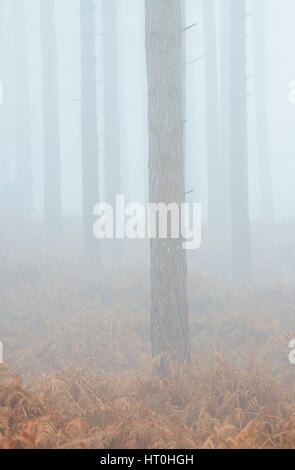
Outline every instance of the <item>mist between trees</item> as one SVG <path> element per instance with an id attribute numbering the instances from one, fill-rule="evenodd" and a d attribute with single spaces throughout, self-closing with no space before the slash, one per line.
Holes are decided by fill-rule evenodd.
<path id="1" fill-rule="evenodd" d="M 295 217 L 294 183 L 295 165 L 294 109 L 291 105 L 295 63 L 289 49 L 295 38 L 292 20 L 295 13 L 294 1 L 257 0 L 0 0 L 0 140 L 1 188 L 0 199 L 3 234 L 17 226 L 20 234 L 31 233 L 31 248 L 48 239 L 48 251 L 53 245 L 78 246 L 87 260 L 103 270 L 138 258 L 138 266 L 150 266 L 151 349 L 153 357 L 165 354 L 178 363 L 189 362 L 191 357 L 189 317 L 188 266 L 200 261 L 206 276 L 226 280 L 232 288 L 243 289 L 258 282 L 253 238 L 262 233 L 265 239 Z M 164 227 L 156 216 L 148 222 L 148 215 L 155 206 L 166 215 Z M 152 239 L 139 247 L 124 243 L 125 234 L 130 239 Z M 200 247 L 202 230 L 206 254 L 185 252 Z M 127 208 L 118 213 L 118 195 L 123 195 Z M 164 375 L 162 362 L 155 374 Z M 270 247 L 266 257 L 272 260 Z"/>

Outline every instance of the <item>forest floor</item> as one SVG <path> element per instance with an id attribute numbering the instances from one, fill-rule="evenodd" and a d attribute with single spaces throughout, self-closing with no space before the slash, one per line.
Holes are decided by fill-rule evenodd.
<path id="1" fill-rule="evenodd" d="M 149 272 L 146 253 L 128 253 L 124 264 L 108 266 L 84 258 L 74 229 L 69 229 L 59 242 L 36 227 L 16 231 L 11 227 L 0 231 L 0 338 L 4 346 L 4 364 L 0 366 L 0 448 L 145 448 L 295 448 L 295 366 L 289 363 L 289 341 L 295 338 L 295 220 L 269 228 L 253 227 L 253 237 L 255 282 L 237 290 L 229 281 L 230 260 L 227 237 L 217 242 L 206 236 L 202 249 L 189 258 L 190 323 L 192 362 L 182 368 L 172 363 L 167 377 L 162 380 L 152 375 L 153 362 L 151 357 L 149 335 Z"/>

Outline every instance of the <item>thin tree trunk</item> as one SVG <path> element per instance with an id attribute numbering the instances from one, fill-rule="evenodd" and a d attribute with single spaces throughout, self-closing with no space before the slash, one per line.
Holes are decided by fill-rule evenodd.
<path id="1" fill-rule="evenodd" d="M 216 13 L 214 0 L 203 0 L 204 18 L 205 46 L 205 72 L 206 94 L 206 115 L 207 123 L 206 127 L 207 159 L 208 189 L 208 224 L 209 228 L 215 229 L 219 227 L 220 223 L 220 191 L 219 146 L 219 137 L 218 116 L 219 112 L 218 103 L 218 80 L 217 57 Z"/>
<path id="2" fill-rule="evenodd" d="M 219 0 L 219 12 L 220 34 L 220 82 L 219 105 L 219 118 L 220 146 L 219 156 L 220 162 L 220 175 L 221 183 L 220 198 L 221 214 L 222 220 L 225 225 L 228 225 L 230 217 L 230 45 L 229 0 Z"/>
<path id="3" fill-rule="evenodd" d="M 149 169 L 150 203 L 157 203 L 162 202 L 167 204 L 174 202 L 181 204 L 184 200 L 184 159 L 183 136 L 183 104 L 182 43 L 181 4 L 179 0 L 146 0 L 146 40 L 149 106 Z M 182 248 L 182 240 L 169 238 L 165 240 L 158 238 L 151 240 L 151 294 L 152 298 L 151 321 L 152 349 L 153 356 L 166 352 L 179 362 L 189 360 L 190 354 L 188 328 L 187 279 L 186 253 Z"/>
<path id="4" fill-rule="evenodd" d="M 187 90 L 186 86 L 187 72 L 187 63 L 186 58 L 187 54 L 186 35 L 187 30 L 186 29 L 187 25 L 186 24 L 186 17 L 187 7 L 186 0 L 180 0 L 181 4 L 181 26 L 183 35 L 182 40 L 182 85 L 183 107 L 183 115 L 184 123 L 183 130 L 184 152 L 184 160 L 186 163 L 186 126 L 187 122 L 186 118 L 187 112 Z"/>
<path id="5" fill-rule="evenodd" d="M 59 109 L 58 78 L 57 48 L 56 37 L 55 0 L 40 0 L 41 35 L 42 57 L 43 104 L 43 122 L 44 144 L 44 216 L 46 225 L 50 228 L 55 229 L 60 229 L 61 225 L 62 212 L 61 205 L 61 173 L 60 150 Z"/>
<path id="6" fill-rule="evenodd" d="M 232 258 L 233 280 L 237 283 L 250 280 L 252 273 L 252 266 L 249 213 L 248 190 L 248 153 L 247 130 L 247 99 L 246 64 L 246 4 L 245 0 L 231 0 L 231 97 L 231 211 L 232 233 Z"/>
<path id="7" fill-rule="evenodd" d="M 12 19 L 14 27 L 14 112 L 15 134 L 16 172 L 15 178 L 16 206 L 19 211 L 25 216 L 31 211 L 33 199 L 30 145 L 30 116 L 29 93 L 27 55 L 27 49 L 25 29 L 25 5 L 24 0 L 12 0 Z"/>
<path id="8" fill-rule="evenodd" d="M 81 58 L 81 116 L 82 138 L 82 180 L 83 202 L 83 223 L 85 247 L 91 254 L 98 253 L 97 242 L 93 235 L 93 210 L 99 199 L 98 141 L 97 118 L 96 60 L 96 39 L 95 16 L 95 7 L 94 0 L 80 0 Z"/>
<path id="9" fill-rule="evenodd" d="M 120 147 L 120 116 L 119 93 L 118 47 L 117 28 L 117 0 L 103 0 L 103 23 L 104 27 L 103 46 L 104 62 L 103 60 L 104 78 L 104 140 L 105 162 L 105 175 L 106 201 L 111 204 L 113 208 L 115 207 L 116 195 L 119 195 L 121 190 L 121 170 Z M 118 240 L 114 243 L 118 246 Z"/>
<path id="10" fill-rule="evenodd" d="M 1 210 L 8 210 L 9 202 L 10 174 L 10 156 L 8 141 L 9 128 L 8 123 L 7 102 L 6 85 L 8 81 L 3 46 L 5 39 L 5 30 L 4 23 L 5 19 L 4 12 L 4 1 L 0 0 L 0 45 L 2 45 L 0 51 L 0 94 L 0 202 Z"/>
<path id="11" fill-rule="evenodd" d="M 264 0 L 260 0 L 252 2 L 253 6 L 253 31 L 254 53 L 254 59 L 255 93 L 257 136 L 258 158 L 259 166 L 260 184 L 261 206 L 262 218 L 267 222 L 272 222 L 274 217 L 273 197 L 272 190 L 270 157 L 269 134 L 268 100 L 267 97 L 267 48 L 266 44 L 267 38 L 266 18 L 267 12 L 267 8 Z"/>

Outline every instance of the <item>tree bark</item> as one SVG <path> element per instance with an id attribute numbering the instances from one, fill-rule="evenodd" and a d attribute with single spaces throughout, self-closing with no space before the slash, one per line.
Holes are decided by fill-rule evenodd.
<path id="1" fill-rule="evenodd" d="M 180 0 L 146 0 L 146 41 L 148 84 L 148 95 L 149 109 L 148 113 L 149 131 L 149 177 L 150 203 L 168 203 L 175 202 L 180 205 L 184 200 L 184 161 L 183 128 L 183 68 L 182 59 L 183 55 L 182 40 L 181 4 Z M 167 353 L 180 363 L 189 360 L 190 353 L 188 327 L 187 274 L 186 254 L 182 247 L 182 239 L 165 239 L 156 238 L 151 241 L 151 295 L 152 299 L 151 316 L 151 328 L 152 350 L 153 356 L 163 353 Z"/>

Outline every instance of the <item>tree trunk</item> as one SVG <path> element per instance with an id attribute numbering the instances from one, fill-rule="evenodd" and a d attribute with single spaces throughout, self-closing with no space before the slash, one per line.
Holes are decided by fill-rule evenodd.
<path id="1" fill-rule="evenodd" d="M 229 8 L 229 0 L 219 0 L 220 48 L 220 83 L 219 106 L 219 133 L 220 149 L 219 153 L 220 165 L 220 178 L 221 182 L 220 195 L 220 202 L 221 218 L 224 224 L 228 227 L 230 216 L 230 41 Z"/>
<path id="2" fill-rule="evenodd" d="M 219 113 L 218 102 L 217 43 L 216 26 L 216 17 L 215 4 L 214 0 L 203 0 L 204 18 L 205 52 L 205 73 L 206 95 L 206 118 L 207 122 L 206 129 L 207 161 L 208 189 L 208 227 L 216 230 L 220 225 L 220 192 L 219 145 L 218 139 L 219 139 L 218 117 Z"/>
<path id="3" fill-rule="evenodd" d="M 93 225 L 94 221 L 93 212 L 94 206 L 99 202 L 99 181 L 98 158 L 97 105 L 96 72 L 96 39 L 95 16 L 95 7 L 94 0 L 80 0 L 81 58 L 81 116 L 82 138 L 82 181 L 83 203 L 83 220 L 84 238 L 86 250 L 93 254 L 97 254 L 98 250 L 97 245 L 97 241 L 94 237 L 93 232 Z"/>
<path id="4" fill-rule="evenodd" d="M 246 70 L 246 5 L 245 0 L 231 0 L 231 83 L 231 210 L 232 232 L 232 258 L 233 280 L 238 283 L 250 280 L 252 272 L 250 230 L 248 192 L 248 154 L 247 131 L 247 93 Z"/>
<path id="5" fill-rule="evenodd" d="M 15 134 L 16 173 L 15 178 L 15 191 L 16 207 L 23 215 L 27 215 L 32 209 L 33 196 L 32 183 L 30 137 L 30 116 L 27 55 L 27 50 L 25 28 L 25 5 L 24 0 L 12 0 L 12 9 L 14 32 L 14 112 Z"/>
<path id="6" fill-rule="evenodd" d="M 149 175 L 150 203 L 168 203 L 175 202 L 180 205 L 184 200 L 184 163 L 183 128 L 183 83 L 182 60 L 183 52 L 182 45 L 181 2 L 177 0 L 146 0 L 146 38 L 149 114 Z M 185 252 L 182 248 L 182 239 L 164 239 L 156 238 L 151 241 L 151 294 L 152 298 L 151 319 L 152 350 L 153 356 L 163 353 L 167 353 L 179 362 L 189 360 L 190 354 L 188 328 L 187 279 L 187 268 Z"/>
<path id="7" fill-rule="evenodd" d="M 261 207 L 262 219 L 267 222 L 272 222 L 274 217 L 272 186 L 271 175 L 269 136 L 268 104 L 267 93 L 267 54 L 266 37 L 267 33 L 266 22 L 267 8 L 264 0 L 257 2 L 252 2 L 253 6 L 253 31 L 254 53 L 255 98 L 256 110 L 256 120 L 258 156 L 260 183 Z"/>
<path id="8" fill-rule="evenodd" d="M 40 0 L 41 34 L 42 60 L 43 101 L 44 164 L 44 214 L 45 222 L 48 227 L 56 230 L 60 229 L 61 225 L 62 212 L 61 205 L 61 173 L 60 150 L 59 108 L 58 79 L 57 47 L 56 40 L 55 0 Z"/>
<path id="9" fill-rule="evenodd" d="M 11 162 L 9 139 L 9 133 L 7 101 L 7 86 L 8 80 L 7 69 L 3 47 L 1 47 L 0 54 L 0 129 L 0 205 L 2 213 L 9 210 L 9 206 L 10 200 L 9 193 L 11 182 L 10 166 Z M 4 1 L 0 0 L 0 44 L 4 45 L 5 37 L 5 15 L 4 17 L 5 10 Z"/>
<path id="10" fill-rule="evenodd" d="M 119 91 L 118 49 L 117 24 L 117 0 L 103 0 L 103 25 L 104 29 L 103 44 L 103 50 L 104 58 L 103 62 L 104 76 L 104 142 L 105 176 L 106 200 L 115 210 L 116 195 L 121 194 L 121 170 L 120 147 L 120 114 Z M 118 252 L 121 245 L 119 240 L 107 241 L 108 254 L 114 255 L 118 256 Z"/>

